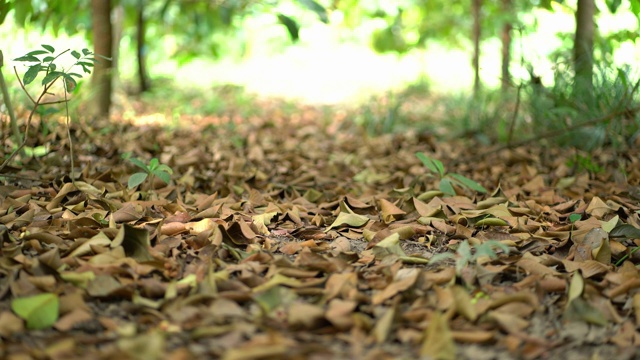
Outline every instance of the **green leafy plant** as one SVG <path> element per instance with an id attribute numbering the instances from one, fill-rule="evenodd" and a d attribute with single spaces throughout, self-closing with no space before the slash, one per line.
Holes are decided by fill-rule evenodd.
<path id="1" fill-rule="evenodd" d="M 477 245 L 471 245 L 466 239 L 463 242 L 459 244 L 455 252 L 456 253 L 447 252 L 434 255 L 429 261 L 432 264 L 448 259 L 455 259 L 456 265 L 456 273 L 459 275 L 464 268 L 470 264 L 477 262 L 477 260 L 483 257 L 487 257 L 493 260 L 499 258 L 496 249 L 500 250 L 506 254 L 509 254 L 510 250 L 508 246 L 496 240 L 489 240 Z"/>
<path id="2" fill-rule="evenodd" d="M 155 176 L 167 184 L 170 182 L 171 174 L 173 174 L 173 170 L 168 166 L 164 164 L 160 164 L 159 160 L 156 158 L 151 159 L 148 164 L 147 164 L 136 158 L 130 158 L 127 160 L 143 170 L 143 171 L 135 173 L 129 177 L 128 184 L 130 190 L 147 181 L 149 188 L 153 182 Z"/>
<path id="3" fill-rule="evenodd" d="M 466 177 L 459 174 L 446 172 L 444 167 L 441 161 L 429 157 L 421 152 L 416 153 L 416 155 L 421 162 L 432 172 L 436 174 L 440 180 L 439 183 L 439 189 L 444 194 L 452 196 L 456 195 L 455 189 L 452 186 L 455 185 L 481 193 L 486 193 L 487 191 L 485 188 L 476 182 Z"/>
<path id="4" fill-rule="evenodd" d="M 31 121 L 35 113 L 44 105 L 65 104 L 67 125 L 67 132 L 69 136 L 71 157 L 71 167 L 73 172 L 73 148 L 69 131 L 69 124 L 70 118 L 68 105 L 69 99 L 67 94 L 74 91 L 78 84 L 76 79 L 80 79 L 84 76 L 71 70 L 81 68 L 85 74 L 90 74 L 96 60 L 94 55 L 89 49 L 83 49 L 79 51 L 69 49 L 56 53 L 55 47 L 45 44 L 41 44 L 42 49 L 34 50 L 13 60 L 30 64 L 21 78 L 18 74 L 17 69 L 14 70 L 23 90 L 33 105 L 32 109 L 27 119 L 24 136 L 21 143 L 3 163 L 0 167 L 0 171 L 12 161 L 19 152 L 23 151 L 27 143 Z M 43 101 L 45 95 L 51 95 L 53 85 L 61 78 L 64 94 L 61 100 Z M 26 87 L 35 81 L 39 76 L 43 76 L 41 82 L 42 90 L 37 98 L 32 97 Z M 70 54 L 76 61 L 67 68 L 60 66 L 58 62 L 64 54 Z M 18 133 L 16 138 L 22 138 Z"/>

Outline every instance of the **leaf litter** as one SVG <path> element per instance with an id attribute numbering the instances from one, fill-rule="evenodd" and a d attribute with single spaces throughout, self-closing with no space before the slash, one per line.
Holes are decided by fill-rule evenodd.
<path id="1" fill-rule="evenodd" d="M 308 108 L 290 116 L 273 107 L 262 118 L 200 119 L 200 124 L 169 130 L 154 125 L 121 125 L 103 133 L 74 128 L 79 167 L 76 181 L 69 179 L 65 129 L 38 136 L 38 145 L 48 145 L 52 151 L 48 156 L 24 160 L 21 172 L 1 186 L 0 225 L 0 355 L 4 358 L 63 358 L 184 359 L 188 358 L 257 359 L 443 359 L 634 358 L 640 355 L 640 253 L 640 205 L 638 151 L 631 147 L 623 154 L 604 148 L 589 155 L 606 170 L 594 174 L 568 166 L 572 152 L 541 145 L 494 152 L 480 161 L 464 162 L 483 148 L 469 140 L 438 141 L 433 134 L 412 132 L 370 137 L 344 123 L 324 121 L 321 111 Z M 138 170 L 120 158 L 125 153 L 173 168 L 171 182 L 157 181 L 144 188 L 127 188 L 127 179 Z M 439 191 L 439 179 L 431 175 L 416 153 L 442 161 L 453 178 L 471 179 L 490 191 L 485 195 L 451 182 L 453 197 Z"/>

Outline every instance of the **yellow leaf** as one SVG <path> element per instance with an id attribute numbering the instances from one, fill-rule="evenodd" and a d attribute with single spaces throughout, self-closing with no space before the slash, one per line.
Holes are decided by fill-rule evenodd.
<path id="1" fill-rule="evenodd" d="M 329 231 L 330 229 L 346 225 L 353 227 L 360 227 L 366 224 L 369 220 L 369 218 L 363 215 L 360 215 L 353 213 L 340 212 L 336 219 L 325 231 Z"/>
<path id="2" fill-rule="evenodd" d="M 447 319 L 443 314 L 436 312 L 431 319 L 425 332 L 425 336 L 420 353 L 421 357 L 428 357 L 439 360 L 454 360 L 456 353 L 452 334 L 449 327 Z"/>

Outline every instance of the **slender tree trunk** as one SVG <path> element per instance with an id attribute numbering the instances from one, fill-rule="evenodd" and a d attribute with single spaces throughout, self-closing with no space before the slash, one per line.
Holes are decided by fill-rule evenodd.
<path id="1" fill-rule="evenodd" d="M 112 49 L 113 43 L 111 17 L 111 0 L 91 0 L 93 29 L 94 53 L 108 58 L 112 58 Z M 108 118 L 111 105 L 112 82 L 111 77 L 111 61 L 100 58 L 95 65 L 93 76 L 93 83 L 95 90 L 96 115 Z"/>
<path id="2" fill-rule="evenodd" d="M 575 87 L 574 92 L 575 96 L 579 99 L 585 100 L 583 96 L 590 98 L 592 93 L 593 63 L 593 52 L 595 24 L 594 20 L 595 14 L 595 4 L 594 0 L 578 0 L 576 14 L 576 30 L 574 42 Z"/>
<path id="3" fill-rule="evenodd" d="M 473 49 L 472 65 L 474 70 L 474 78 L 473 91 L 475 97 L 478 93 L 481 85 L 480 81 L 479 70 L 480 48 L 481 26 L 481 14 L 482 0 L 472 0 L 472 5 L 473 27 L 472 33 Z"/>
<path id="4" fill-rule="evenodd" d="M 508 19 L 503 25 L 501 35 L 502 50 L 501 52 L 502 56 L 501 69 L 501 87 L 503 91 L 507 90 L 511 84 L 510 69 L 509 71 L 511 56 L 511 46 L 512 40 L 511 33 L 513 26 L 511 22 L 511 16 L 513 15 L 512 8 L 512 0 L 502 0 L 502 9 L 504 16 Z"/>
<path id="5" fill-rule="evenodd" d="M 146 54 L 147 50 L 145 40 L 145 30 L 144 7 L 144 0 L 138 0 L 138 7 L 137 30 L 137 49 L 138 71 L 139 84 L 140 92 L 147 92 L 150 88 L 150 84 L 147 72 L 146 59 Z"/>

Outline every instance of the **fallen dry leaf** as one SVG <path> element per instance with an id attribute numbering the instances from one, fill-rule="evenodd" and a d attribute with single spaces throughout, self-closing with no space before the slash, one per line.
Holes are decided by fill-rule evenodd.
<path id="1" fill-rule="evenodd" d="M 536 144 L 491 153 L 492 147 L 469 140 L 436 141 L 433 134 L 410 132 L 368 137 L 347 122 L 335 123 L 316 108 L 301 108 L 291 115 L 267 102 L 264 114 L 245 119 L 238 116 L 179 119 L 183 123 L 170 130 L 147 125 L 143 128 L 122 124 L 119 137 L 107 130 L 77 139 L 76 167 L 84 169 L 70 181 L 65 129 L 61 126 L 47 136 L 34 130 L 34 142 L 56 144 L 55 156 L 24 160 L 15 178 L 7 177 L 0 191 L 0 274 L 2 358 L 276 359 L 407 358 L 462 359 L 489 358 L 590 358 L 596 346 L 603 356 L 632 359 L 638 353 L 640 319 L 640 264 L 639 168 L 637 149 L 629 148 L 623 157 L 611 148 L 599 148 L 589 155 L 604 171 L 591 173 L 567 166 L 574 152 Z M 36 334 L 26 328 L 24 321 L 10 310 L 11 300 L 44 293 L 56 294 L 60 301 L 60 316 L 53 326 Z M 154 183 L 148 190 L 126 189 L 126 180 L 135 170 L 119 157 L 126 152 L 146 161 L 155 157 L 175 171 L 170 184 Z M 467 176 L 493 192 L 485 195 L 456 187 L 457 196 L 445 196 L 414 153 L 425 152 L 443 162 L 448 172 Z M 471 155 L 486 149 L 486 157 L 469 162 Z M 611 174 L 624 172 L 626 184 Z M 72 123 L 72 134 L 85 134 Z"/>

